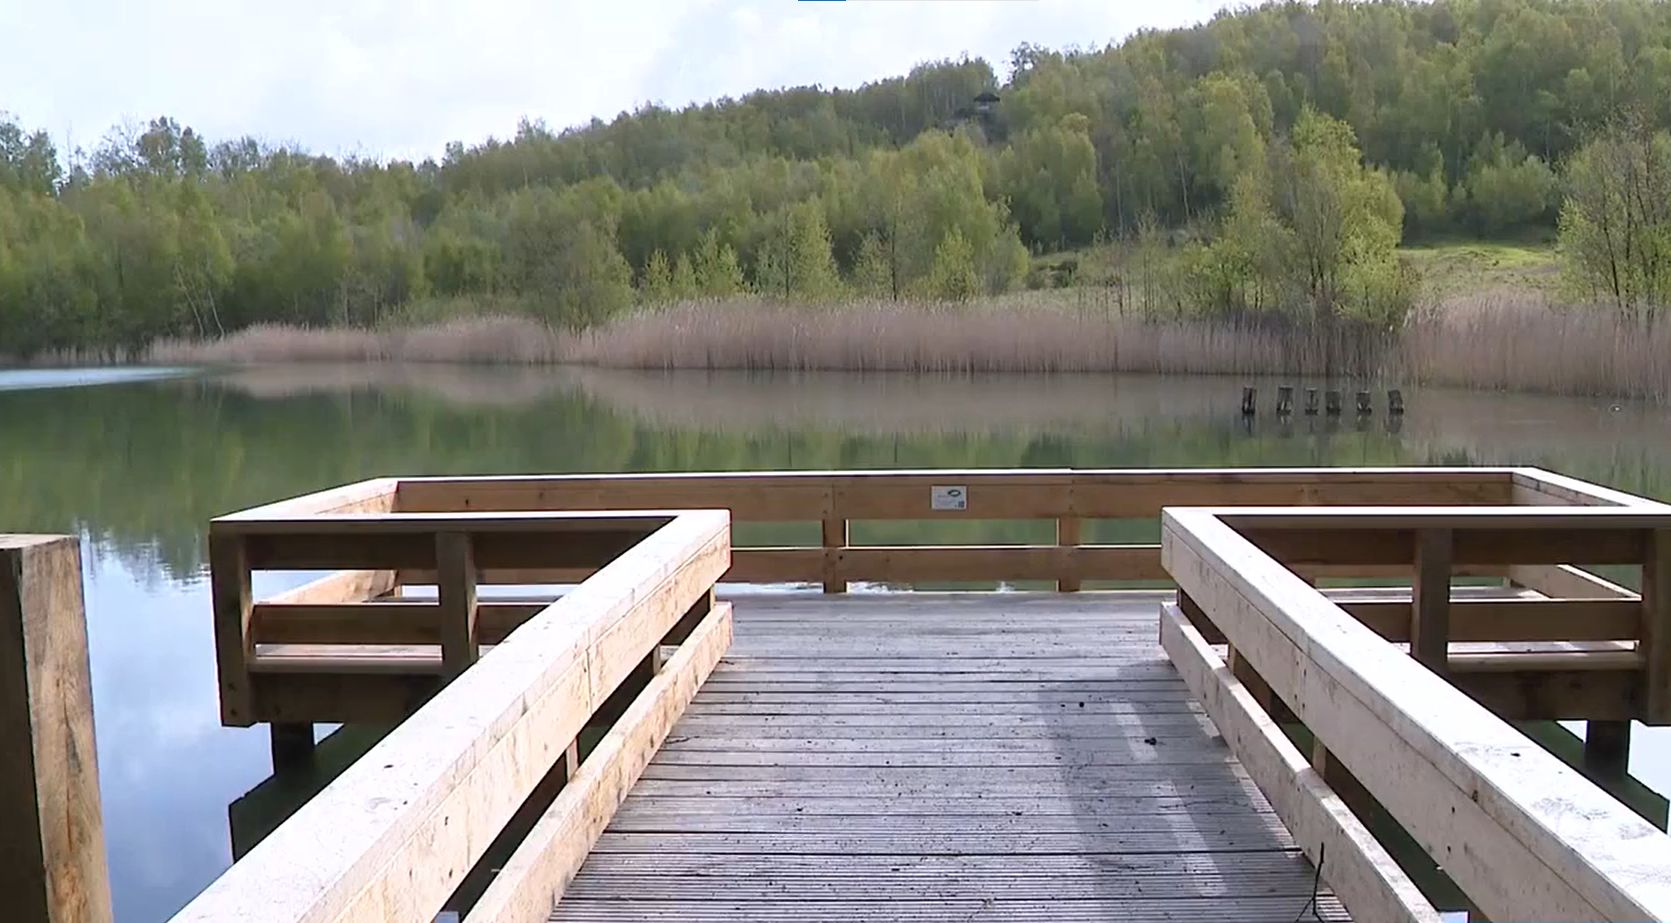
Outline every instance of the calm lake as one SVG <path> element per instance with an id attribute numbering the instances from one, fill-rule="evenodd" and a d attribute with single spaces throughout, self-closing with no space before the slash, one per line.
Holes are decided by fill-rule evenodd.
<path id="1" fill-rule="evenodd" d="M 221 513 L 374 475 L 820 468 L 1248 466 L 1434 464 L 1534 464 L 1656 498 L 1671 499 L 1671 412 L 1613 402 L 1407 389 L 1408 414 L 1399 422 L 1378 411 L 1368 420 L 1262 416 L 1250 426 L 1237 413 L 1242 382 L 1229 379 L 1086 376 L 954 378 L 870 375 L 673 374 L 412 366 L 277 366 L 214 374 L 172 371 L 0 372 L 0 531 L 74 532 L 83 536 L 100 769 L 118 919 L 164 920 L 231 862 L 235 802 L 269 776 L 266 728 L 226 729 L 219 726 L 203 535 L 207 520 Z M 1632 771 L 1661 791 L 1671 790 L 1671 733 L 1637 730 Z M 1262 384 L 1262 403 L 1269 405 L 1275 382 Z"/>

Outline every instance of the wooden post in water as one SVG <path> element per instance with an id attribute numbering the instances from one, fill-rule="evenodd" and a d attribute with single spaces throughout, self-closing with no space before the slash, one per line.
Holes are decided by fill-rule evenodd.
<path id="1" fill-rule="evenodd" d="M 1312 387 L 1305 389 L 1305 400 L 1304 413 L 1309 416 L 1316 416 L 1319 410 L 1319 392 L 1317 388 Z"/>
<path id="2" fill-rule="evenodd" d="M 1292 413 L 1293 397 L 1293 386 L 1280 386 L 1278 389 L 1278 397 L 1276 407 L 1276 412 L 1280 415 L 1288 415 Z"/>
<path id="3" fill-rule="evenodd" d="M 79 543 L 74 537 L 0 535 L 0 895 L 4 895 L 5 919 L 29 923 L 108 923 L 113 917 L 102 823 Z"/>
<path id="4" fill-rule="evenodd" d="M 1356 409 L 1359 416 L 1366 416 L 1372 414 L 1372 401 L 1371 392 L 1367 391 L 1358 391 L 1356 394 Z"/>
<path id="5" fill-rule="evenodd" d="M 1244 416 L 1254 416 L 1256 413 L 1256 389 L 1252 387 L 1244 387 L 1242 391 L 1241 414 Z"/>
<path id="6" fill-rule="evenodd" d="M 1627 775 L 1628 770 L 1631 730 L 1631 721 L 1617 721 L 1588 720 L 1586 724 L 1583 755 L 1584 767 L 1596 778 L 1609 781 L 1623 780 Z"/>
<path id="7" fill-rule="evenodd" d="M 1401 390 L 1397 389 L 1390 389 L 1388 392 L 1388 413 L 1395 416 L 1402 415 L 1405 411 L 1405 406 Z"/>
<path id="8" fill-rule="evenodd" d="M 1342 395 L 1340 391 L 1331 389 L 1326 392 L 1325 397 L 1325 411 L 1328 416 L 1340 416 L 1342 412 Z"/>

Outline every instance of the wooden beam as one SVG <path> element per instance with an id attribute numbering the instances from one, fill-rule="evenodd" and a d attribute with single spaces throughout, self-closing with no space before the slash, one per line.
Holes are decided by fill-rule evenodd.
<path id="1" fill-rule="evenodd" d="M 253 643 L 250 631 L 253 613 L 250 567 L 244 538 L 238 535 L 220 534 L 212 528 L 209 535 L 209 554 L 211 574 L 211 596 L 222 722 L 226 725 L 247 727 L 254 723 L 253 694 L 249 662 L 253 654 Z"/>
<path id="2" fill-rule="evenodd" d="M 1323 877 L 1355 918 L 1365 920 L 1437 922 L 1442 918 L 1371 834 L 1321 772 L 1311 766 L 1258 703 L 1255 695 L 1238 679 L 1176 606 L 1162 605 L 1160 641 L 1188 687 L 1312 863 L 1321 865 Z"/>
<path id="3" fill-rule="evenodd" d="M 101 810 L 79 541 L 74 537 L 0 535 L 0 888 L 8 918 L 25 923 L 107 923 L 113 918 Z"/>
<path id="4" fill-rule="evenodd" d="M 1316 734 L 1484 912 L 1493 919 L 1630 920 L 1671 916 L 1671 892 L 1660 883 L 1671 879 L 1671 839 L 1455 688 L 1379 638 L 1206 510 L 1168 510 L 1163 521 L 1163 552 L 1169 571 Z"/>
<path id="5" fill-rule="evenodd" d="M 1450 642 L 1532 642 L 1633 640 L 1640 632 L 1641 604 L 1627 599 L 1464 599 L 1450 600 Z M 1397 643 L 1409 642 L 1412 634 L 1412 602 L 1401 600 L 1336 600 L 1340 607 L 1385 639 Z"/>
<path id="6" fill-rule="evenodd" d="M 1432 526 L 1408 527 L 1377 522 L 1378 516 L 1356 520 L 1333 518 L 1319 519 L 1311 529 L 1300 526 L 1290 518 L 1277 527 L 1268 526 L 1263 517 L 1249 516 L 1245 518 L 1231 517 L 1248 537 L 1270 555 L 1288 566 L 1345 565 L 1370 566 L 1412 564 L 1419 530 L 1453 528 L 1453 565 L 1578 564 L 1624 564 L 1643 560 L 1645 531 L 1637 526 L 1604 527 L 1596 521 L 1576 521 L 1566 530 L 1553 521 L 1520 527 L 1508 522 L 1487 526 L 1485 520 L 1470 520 L 1460 515 L 1432 520 Z M 1594 511 L 1584 508 L 1574 508 L 1571 515 Z"/>
<path id="7" fill-rule="evenodd" d="M 493 921 L 544 923 L 552 909 L 644 769 L 732 641 L 731 604 L 721 603 L 703 618 L 680 648 L 580 765 L 579 770 L 524 839 L 465 918 L 466 922 Z"/>
<path id="8" fill-rule="evenodd" d="M 281 644 L 338 645 L 441 645 L 442 613 L 439 604 L 417 600 L 378 600 L 357 603 L 291 604 L 264 602 L 255 604 L 252 623 L 253 641 L 258 645 Z M 476 642 L 486 646 L 501 643 L 511 631 L 532 618 L 554 601 L 477 600 Z"/>
<path id="9" fill-rule="evenodd" d="M 458 676 L 475 663 L 479 655 L 477 628 L 478 615 L 476 567 L 472 536 L 459 532 L 443 532 L 434 536 L 441 644 L 445 673 L 450 678 Z"/>
<path id="10" fill-rule="evenodd" d="M 549 524 L 533 517 L 488 531 L 479 530 L 477 524 L 459 521 L 436 523 L 432 531 L 412 531 L 406 523 L 386 518 L 356 520 L 348 530 L 339 522 L 320 519 L 311 531 L 294 530 L 269 534 L 246 530 L 244 535 L 250 567 L 259 570 L 321 570 L 337 568 L 384 570 L 424 569 L 434 565 L 434 535 L 448 530 L 471 534 L 477 566 L 482 569 L 521 568 L 597 568 L 609 562 L 659 526 L 630 519 L 618 520 L 606 514 L 600 514 L 586 526 L 555 520 Z M 391 525 L 389 531 L 378 531 L 373 525 Z"/>
<path id="11" fill-rule="evenodd" d="M 1467 665 L 1453 662 L 1450 679 L 1457 688 L 1498 717 L 1507 720 L 1630 720 L 1641 715 L 1639 671 L 1634 670 L 1496 670 L 1488 672 L 1466 672 Z"/>
<path id="12" fill-rule="evenodd" d="M 1418 662 L 1443 675 L 1448 669 L 1448 648 L 1450 637 L 1450 586 L 1452 571 L 1452 533 L 1445 529 L 1423 529 L 1416 532 L 1414 554 L 1416 570 L 1412 593 L 1412 613 L 1410 627 L 1411 652 Z"/>
<path id="13" fill-rule="evenodd" d="M 1553 598 L 1586 599 L 1610 598 L 1640 600 L 1637 593 L 1580 568 L 1569 565 L 1511 565 L 1508 569 L 1508 577 L 1513 584 L 1533 590 Z"/>
<path id="14" fill-rule="evenodd" d="M 397 571 L 387 570 L 380 571 L 346 570 L 336 572 L 267 598 L 262 602 L 283 605 L 317 605 L 343 603 L 354 603 L 377 598 L 395 591 L 400 586 Z"/>
<path id="15" fill-rule="evenodd" d="M 1640 649 L 1644 658 L 1645 710 L 1644 722 L 1653 725 L 1671 724 L 1671 529 L 1659 529 L 1652 532 L 1643 560 L 1642 601 L 1643 613 Z"/>
<path id="16" fill-rule="evenodd" d="M 366 921 L 431 919 L 504 825 L 559 760 L 592 712 L 729 567 L 729 520 L 725 512 L 693 512 L 677 516 L 518 630 L 511 640 L 486 653 L 477 669 L 468 669 L 180 912 L 177 922 L 232 919 Z"/>

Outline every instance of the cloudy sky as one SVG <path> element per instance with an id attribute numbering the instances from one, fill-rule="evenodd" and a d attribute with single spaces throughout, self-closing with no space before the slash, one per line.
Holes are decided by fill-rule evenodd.
<path id="1" fill-rule="evenodd" d="M 1218 0 L 663 0 L 0 0 L 0 110 L 70 143 L 91 148 L 112 124 L 168 114 L 216 139 L 246 134 L 326 152 L 420 157 L 439 153 L 446 142 L 507 135 L 524 115 L 561 128 L 651 102 L 673 105 L 783 85 L 849 86 L 907 70 L 913 63 L 969 53 L 1002 65 L 1011 49 L 1023 41 L 1050 46 L 1100 46 L 1145 26 L 1166 27 L 1199 21 L 1224 4 Z"/>

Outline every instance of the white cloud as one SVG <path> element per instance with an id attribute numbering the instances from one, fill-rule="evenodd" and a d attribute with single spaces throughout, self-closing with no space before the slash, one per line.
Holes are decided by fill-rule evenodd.
<path id="1" fill-rule="evenodd" d="M 783 85 L 847 86 L 905 71 L 916 62 L 965 55 L 988 57 L 999 68 L 1019 43 L 1099 47 L 1142 26 L 1171 26 L 1201 20 L 1222 4 L 1216 0 L 854 0 L 837 4 L 786 0 L 296 0 L 279 4 L 248 0 L 0 0 L 0 109 L 15 112 L 24 123 L 88 147 L 113 124 L 168 114 L 216 139 L 247 134 L 329 152 L 421 156 L 438 154 L 446 142 L 508 135 L 523 115 L 561 128 L 652 102 L 674 105 Z"/>

